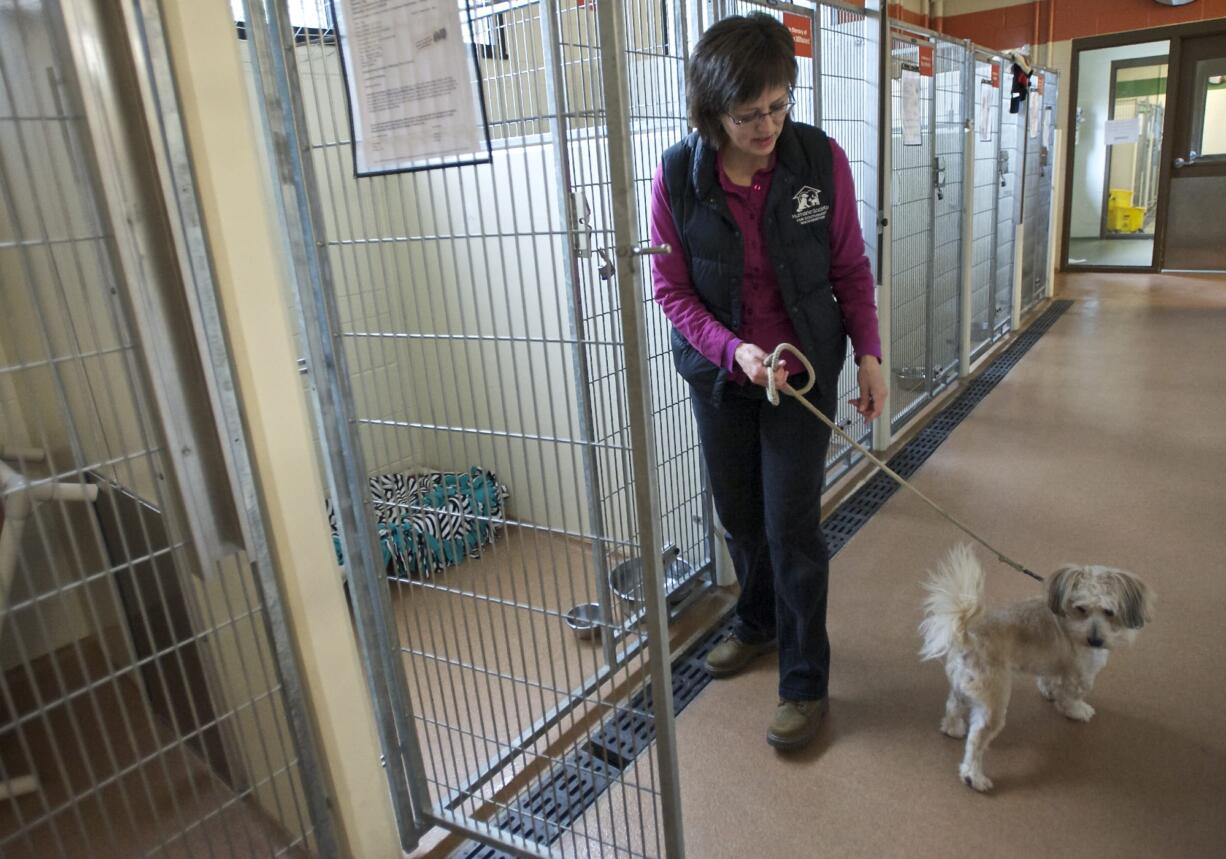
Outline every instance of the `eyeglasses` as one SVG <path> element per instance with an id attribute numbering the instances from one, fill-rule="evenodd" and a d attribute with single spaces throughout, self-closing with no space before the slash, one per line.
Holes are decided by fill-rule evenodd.
<path id="1" fill-rule="evenodd" d="M 773 120 L 780 120 L 787 116 L 795 105 L 795 101 L 789 96 L 786 103 L 776 106 L 765 112 L 757 111 L 747 114 L 736 115 L 730 112 L 726 113 L 734 125 L 738 127 L 754 123 L 763 118 L 768 116 Z"/>

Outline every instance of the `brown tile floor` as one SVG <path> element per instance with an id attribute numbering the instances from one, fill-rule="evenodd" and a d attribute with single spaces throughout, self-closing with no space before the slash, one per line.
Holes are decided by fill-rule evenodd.
<path id="1" fill-rule="evenodd" d="M 918 484 L 1032 566 L 1046 570 L 1067 559 L 1118 564 L 1142 574 L 1159 592 L 1157 617 L 1130 651 L 1115 654 L 1090 699 L 1099 712 L 1090 725 L 1074 724 L 1055 714 L 1027 681 L 1018 679 L 1007 725 L 987 758 L 997 789 L 991 797 L 973 794 L 955 775 L 962 745 L 936 732 L 947 687 L 939 665 L 918 662 L 919 577 L 960 536 L 912 497 L 899 493 L 834 560 L 830 618 L 834 655 L 831 714 L 815 747 L 795 757 L 779 757 L 765 743 L 764 733 L 775 696 L 775 663 L 768 660 L 742 678 L 712 684 L 677 720 L 687 855 L 704 857 L 901 856 L 1221 857 L 1226 846 L 1225 640 L 1221 614 L 1226 601 L 1226 280 L 1210 277 L 1080 275 L 1062 278 L 1061 294 L 1078 301 L 919 472 Z M 1025 597 L 1037 586 L 1001 565 L 989 568 L 988 597 L 995 602 Z M 651 820 L 644 830 L 636 822 L 610 841 L 632 845 L 656 842 Z"/>
<path id="2" fill-rule="evenodd" d="M 80 657 L 70 648 L 56 655 L 65 687 L 60 688 L 46 656 L 35 665 L 45 717 L 23 722 L 21 733 L 42 791 L 0 803 L 0 855 L 6 859 L 47 859 L 51 857 L 121 859 L 150 855 L 172 857 L 232 857 L 306 856 L 300 848 L 285 849 L 291 839 L 248 798 L 240 797 L 212 773 L 197 752 L 177 741 L 168 726 L 150 715 L 142 703 L 142 693 L 130 676 L 108 677 L 95 648 L 85 646 Z M 5 697 L 23 717 L 39 710 L 26 673 L 12 670 L 4 680 Z M 30 773 L 32 766 L 15 731 L 0 733 L 0 759 L 8 773 Z M 13 710 L 0 703 L 0 724 L 12 724 Z"/>

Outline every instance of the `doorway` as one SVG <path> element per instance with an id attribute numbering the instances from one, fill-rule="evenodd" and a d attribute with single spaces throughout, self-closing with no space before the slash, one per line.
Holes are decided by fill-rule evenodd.
<path id="1" fill-rule="evenodd" d="M 1062 266 L 1066 270 L 1115 271 L 1226 270 L 1226 254 L 1207 233 L 1226 216 L 1226 22 L 1212 22 L 1075 40 L 1069 118 L 1073 144 L 1067 150 Z"/>

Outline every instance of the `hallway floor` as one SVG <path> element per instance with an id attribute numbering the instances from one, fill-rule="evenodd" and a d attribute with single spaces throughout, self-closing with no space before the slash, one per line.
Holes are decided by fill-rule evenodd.
<path id="1" fill-rule="evenodd" d="M 989 796 L 974 794 L 955 775 L 963 744 L 937 733 L 947 687 L 940 664 L 919 662 L 920 578 L 962 536 L 909 494 L 897 493 L 833 561 L 830 613 L 833 662 L 831 712 L 815 745 L 795 757 L 778 756 L 765 742 L 765 727 L 775 703 L 776 662 L 769 657 L 743 677 L 712 683 L 677 719 L 687 855 L 704 857 L 901 856 L 1212 856 L 1226 845 L 1226 757 L 1223 607 L 1226 603 L 1226 489 L 1226 387 L 1221 378 L 1226 329 L 1226 279 L 1194 276 L 1076 275 L 1061 278 L 1060 295 L 1077 301 L 920 470 L 916 483 L 1025 564 L 1046 573 L 1065 561 L 1109 563 L 1138 572 L 1158 593 L 1156 616 L 1132 648 L 1114 654 L 1089 700 L 1098 710 L 1090 724 L 1068 722 L 1042 700 L 1029 679 L 1017 678 L 1007 725 L 985 759 L 997 789 Z M 1034 594 L 1036 584 L 987 558 L 989 603 L 997 605 Z"/>

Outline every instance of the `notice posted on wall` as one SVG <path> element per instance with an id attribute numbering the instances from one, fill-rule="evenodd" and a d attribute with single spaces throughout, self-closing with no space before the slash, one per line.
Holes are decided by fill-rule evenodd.
<path id="1" fill-rule="evenodd" d="M 349 103 L 355 173 L 360 176 L 405 172 L 490 161 L 490 146 L 483 108 L 473 90 L 474 62 L 470 47 L 464 43 L 459 7 L 455 0 L 335 0 L 339 41 Z"/>
<path id="2" fill-rule="evenodd" d="M 922 133 L 920 111 L 920 74 L 918 69 L 903 67 L 901 81 L 902 144 L 909 146 L 917 146 L 922 144 Z"/>

